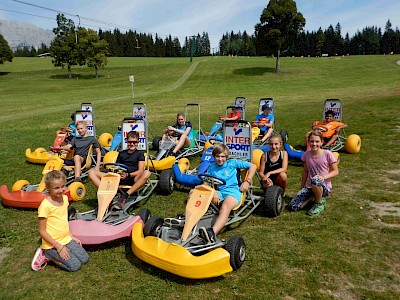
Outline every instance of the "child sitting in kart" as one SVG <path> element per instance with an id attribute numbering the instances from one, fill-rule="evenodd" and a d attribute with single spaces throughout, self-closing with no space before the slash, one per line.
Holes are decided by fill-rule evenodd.
<path id="1" fill-rule="evenodd" d="M 66 146 L 62 147 L 63 150 L 67 150 L 74 149 L 75 151 L 73 159 L 64 161 L 64 165 L 63 169 L 67 171 L 71 171 L 72 170 L 71 166 L 74 166 L 75 181 L 81 182 L 80 173 L 81 175 L 81 167 L 85 164 L 89 150 L 92 145 L 95 150 L 97 162 L 95 168 L 99 169 L 100 164 L 101 160 L 101 153 L 100 146 L 97 140 L 94 136 L 88 136 L 88 132 L 87 125 L 85 121 L 78 121 L 76 124 L 76 128 L 78 132 L 79 136 L 73 138 Z"/>
<path id="2" fill-rule="evenodd" d="M 241 120 L 241 115 L 240 111 L 239 111 L 237 106 L 233 106 L 232 108 L 232 112 L 227 115 L 227 117 L 221 117 L 220 120 Z"/>
<path id="3" fill-rule="evenodd" d="M 277 185 L 281 187 L 283 191 L 283 196 L 285 193 L 288 181 L 287 174 L 286 174 L 288 163 L 288 154 L 285 150 L 279 151 L 282 146 L 282 139 L 280 135 L 275 132 L 269 139 L 268 143 L 270 147 L 270 151 L 266 152 L 261 156 L 259 173 L 261 180 L 263 189 L 266 190 L 269 186 Z"/>
<path id="4" fill-rule="evenodd" d="M 325 147 L 329 147 L 334 144 L 338 137 L 338 134 L 340 129 L 348 127 L 349 126 L 345 124 L 337 121 L 334 121 L 334 112 L 331 110 L 327 110 L 325 113 L 325 121 L 319 121 L 313 122 L 312 126 L 312 130 L 315 130 L 320 131 L 323 139 L 323 143 Z M 308 149 L 309 151 L 309 147 L 307 143 L 308 135 L 309 137 L 310 132 L 308 132 L 305 137 L 306 141 L 305 141 Z"/>
<path id="5" fill-rule="evenodd" d="M 170 137 L 174 138 L 175 146 L 172 153 L 175 157 L 180 149 L 183 147 L 189 147 L 191 144 L 193 139 L 192 132 L 192 125 L 190 121 L 185 121 L 185 113 L 181 112 L 177 114 L 176 124 L 167 127 L 164 131 L 162 139 L 165 140 L 169 139 Z"/>
<path id="6" fill-rule="evenodd" d="M 151 174 L 149 170 L 145 170 L 145 162 L 144 151 L 136 150 L 139 143 L 139 133 L 135 131 L 130 131 L 127 135 L 127 141 L 128 149 L 119 152 L 116 162 L 128 166 L 127 172 L 123 172 L 120 174 L 121 178 L 121 185 L 131 185 L 128 191 L 118 197 L 112 205 L 113 208 L 118 209 L 122 209 L 124 206 L 127 198 L 144 186 Z M 107 173 L 102 172 L 97 168 L 89 170 L 89 177 L 96 186 L 99 187 L 102 177 Z"/>
<path id="7" fill-rule="evenodd" d="M 263 113 L 257 116 L 253 125 L 260 128 L 261 133 L 263 136 L 261 140 L 261 142 L 263 142 L 267 140 L 271 135 L 273 131 L 274 117 L 274 116 L 271 112 L 271 107 L 267 104 L 263 104 L 262 109 Z"/>
<path id="8" fill-rule="evenodd" d="M 257 168 L 255 164 L 241 160 L 232 159 L 228 159 L 230 152 L 227 146 L 222 144 L 216 144 L 212 152 L 215 162 L 208 167 L 207 174 L 209 174 L 225 180 L 227 184 L 219 186 L 212 201 L 217 205 L 222 202 L 219 212 L 219 214 L 212 228 L 201 227 L 199 230 L 200 237 L 207 243 L 212 243 L 216 241 L 216 236 L 226 224 L 231 210 L 240 204 L 242 193 L 247 191 L 252 183 L 252 179 L 255 174 Z M 248 169 L 247 179 L 238 187 L 237 170 L 239 169 Z"/>

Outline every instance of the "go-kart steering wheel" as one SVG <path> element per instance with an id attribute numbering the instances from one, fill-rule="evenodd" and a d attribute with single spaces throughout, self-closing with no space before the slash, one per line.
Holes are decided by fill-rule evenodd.
<path id="1" fill-rule="evenodd" d="M 125 172 L 125 174 L 128 170 L 128 166 L 124 164 L 118 163 L 107 163 L 103 165 L 105 168 L 115 173 L 121 173 Z"/>
<path id="2" fill-rule="evenodd" d="M 221 185 L 225 185 L 226 183 L 227 182 L 223 179 L 209 174 L 203 173 L 202 174 L 198 174 L 198 176 L 201 181 L 208 182 L 213 182 L 214 184 Z"/>
<path id="3" fill-rule="evenodd" d="M 55 153 L 56 152 L 64 152 L 68 153 L 72 151 L 69 149 L 65 149 L 62 147 L 53 147 L 51 146 L 49 147 L 51 151 Z"/>

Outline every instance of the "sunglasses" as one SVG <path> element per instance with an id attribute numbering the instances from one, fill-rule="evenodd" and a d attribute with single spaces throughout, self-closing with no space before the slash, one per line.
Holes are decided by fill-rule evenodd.
<path id="1" fill-rule="evenodd" d="M 127 144 L 137 144 L 140 142 L 138 141 L 127 141 Z"/>

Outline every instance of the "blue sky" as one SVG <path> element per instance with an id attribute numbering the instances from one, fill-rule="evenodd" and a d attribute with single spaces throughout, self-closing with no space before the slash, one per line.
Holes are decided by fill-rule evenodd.
<path id="1" fill-rule="evenodd" d="M 71 0 L 67 1 L 51 0 L 1 0 L 0 5 L 0 19 L 25 21 L 45 29 L 55 28 L 57 11 L 68 13 L 67 17 L 73 20 L 77 25 L 79 22 L 78 14 L 81 18 L 81 25 L 95 29 L 111 30 L 119 25 L 122 32 L 130 29 L 146 33 L 158 34 L 163 38 L 169 35 L 178 37 L 182 43 L 186 36 L 197 35 L 197 33 L 208 32 L 211 42 L 211 47 L 217 47 L 220 39 L 224 33 L 232 31 L 236 33 L 245 30 L 251 35 L 254 31 L 254 25 L 258 22 L 263 9 L 267 6 L 269 0 L 199 0 L 195 1 L 181 0 L 120 0 L 116 1 L 104 0 Z M 342 36 L 348 32 L 351 37 L 357 30 L 361 30 L 367 26 L 377 26 L 383 30 L 388 19 L 390 19 L 393 29 L 400 26 L 400 0 L 355 0 L 351 1 L 339 0 L 297 0 L 297 10 L 302 13 L 306 20 L 305 30 L 316 31 L 320 27 L 325 30 L 330 25 L 336 26 L 339 21 L 342 29 Z M 32 4 L 43 8 L 25 4 Z"/>

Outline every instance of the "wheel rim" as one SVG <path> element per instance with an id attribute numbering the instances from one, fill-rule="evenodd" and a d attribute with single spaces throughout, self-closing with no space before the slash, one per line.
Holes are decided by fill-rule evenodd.
<path id="1" fill-rule="evenodd" d="M 241 246 L 239 250 L 239 258 L 242 263 L 245 259 L 246 253 L 245 247 L 243 246 Z"/>
<path id="2" fill-rule="evenodd" d="M 279 195 L 277 201 L 277 210 L 279 213 L 282 209 L 283 203 L 283 199 L 282 195 Z"/>

